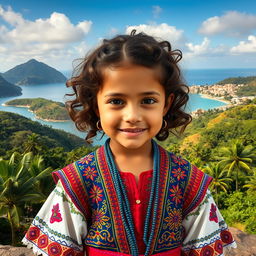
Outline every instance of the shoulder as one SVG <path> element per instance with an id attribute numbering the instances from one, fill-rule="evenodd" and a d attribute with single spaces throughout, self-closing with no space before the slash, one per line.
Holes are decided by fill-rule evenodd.
<path id="1" fill-rule="evenodd" d="M 212 178 L 190 162 L 182 157 L 174 154 L 172 152 L 168 152 L 170 160 L 171 166 L 171 170 L 172 174 L 178 178 L 182 178 L 186 183 L 184 193 L 184 202 L 183 209 L 184 215 L 186 215 L 198 206 L 204 198 L 208 188 L 212 180 Z"/>
<path id="2" fill-rule="evenodd" d="M 90 211 L 88 203 L 88 197 L 85 185 L 83 179 L 84 171 L 94 165 L 95 165 L 95 151 L 94 151 L 74 162 L 66 166 L 59 170 L 52 173 L 53 178 L 56 184 L 60 180 L 63 187 L 66 193 L 68 194 L 72 201 L 76 206 L 86 217 L 90 215 Z"/>
<path id="3" fill-rule="evenodd" d="M 60 178 L 61 180 L 65 177 L 74 181 L 74 182 L 78 180 L 77 178 L 84 169 L 88 166 L 94 163 L 95 163 L 95 151 L 92 152 L 84 156 L 78 160 L 72 163 L 71 163 L 64 167 L 58 170 L 53 172 L 52 175 L 55 182 L 56 184 Z"/>

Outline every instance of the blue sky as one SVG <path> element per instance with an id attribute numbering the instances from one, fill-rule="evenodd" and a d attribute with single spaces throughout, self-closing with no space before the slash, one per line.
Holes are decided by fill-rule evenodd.
<path id="1" fill-rule="evenodd" d="M 235 1 L 225 0 L 200 0 L 195 1 L 183 0 L 153 1 L 149 0 L 139 1 L 108 1 L 96 0 L 92 1 L 50 0 L 41 1 L 29 0 L 0 0 L 0 73 L 5 71 L 32 58 L 42 61 L 60 70 L 72 70 L 72 61 L 77 58 L 84 57 L 87 52 L 98 45 L 103 38 L 110 38 L 118 34 L 126 34 L 134 28 L 162 39 L 170 41 L 174 48 L 181 49 L 184 57 L 180 64 L 186 69 L 219 68 L 256 68 L 256 0 L 239 0 Z"/>

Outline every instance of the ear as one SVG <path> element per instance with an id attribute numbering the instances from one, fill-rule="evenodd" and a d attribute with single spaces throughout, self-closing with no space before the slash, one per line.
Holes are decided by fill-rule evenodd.
<path id="1" fill-rule="evenodd" d="M 166 104 L 163 111 L 163 116 L 165 116 L 170 108 L 173 102 L 174 98 L 174 94 L 172 93 L 168 96 Z"/>

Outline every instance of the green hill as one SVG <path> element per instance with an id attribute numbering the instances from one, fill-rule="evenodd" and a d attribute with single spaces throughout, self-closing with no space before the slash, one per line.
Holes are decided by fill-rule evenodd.
<path id="1" fill-rule="evenodd" d="M 194 118 L 191 124 L 187 128 L 183 136 L 179 138 L 171 135 L 166 141 L 161 144 L 172 151 L 178 148 L 179 153 L 189 158 L 191 157 L 199 157 L 205 164 L 209 161 L 214 158 L 214 154 L 218 152 L 219 148 L 231 144 L 236 140 L 240 140 L 247 144 L 252 144 L 256 146 L 256 105 L 251 104 L 249 105 L 242 105 L 233 107 L 225 111 L 217 111 L 211 110 L 201 115 L 198 118 Z M 194 151 L 194 156 L 190 153 Z"/>
<path id="2" fill-rule="evenodd" d="M 18 86 L 12 84 L 8 82 L 0 75 L 0 97 L 5 97 L 18 96 L 22 95 L 22 89 Z"/>
<path id="3" fill-rule="evenodd" d="M 38 118 L 46 120 L 57 121 L 61 121 L 70 120 L 70 119 L 64 104 L 61 102 L 57 102 L 50 100 L 42 98 L 24 98 L 22 99 L 16 99 L 6 102 L 5 105 L 19 106 L 29 107 L 30 110 L 35 113 Z"/>
<path id="4" fill-rule="evenodd" d="M 32 59 L 27 62 L 19 65 L 18 65 L 4 73 L 1 75 L 9 82 L 18 85 L 34 85 L 39 84 L 60 83 L 65 83 L 67 79 L 66 78 L 62 73 L 55 69 L 45 64 L 34 59 Z"/>
<path id="5" fill-rule="evenodd" d="M 246 77 L 233 77 L 225 79 L 217 83 L 218 84 L 243 84 L 256 85 L 256 76 L 250 76 Z"/>
<path id="6" fill-rule="evenodd" d="M 74 135 L 61 130 L 54 129 L 48 126 L 40 124 L 39 122 L 33 121 L 20 115 L 9 112 L 0 111 L 0 155 L 6 154 L 5 152 L 21 145 L 26 141 L 28 136 L 34 133 L 40 136 L 42 140 L 44 145 L 48 148 L 59 147 L 63 147 L 66 151 L 70 151 L 75 148 L 83 146 L 88 146 L 83 139 L 78 137 Z"/>

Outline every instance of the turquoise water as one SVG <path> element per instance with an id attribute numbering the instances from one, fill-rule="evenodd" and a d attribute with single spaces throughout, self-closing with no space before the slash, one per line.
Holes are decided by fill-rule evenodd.
<path id="1" fill-rule="evenodd" d="M 57 101 L 65 102 L 65 97 L 63 96 L 67 93 L 71 93 L 71 89 L 66 87 L 64 84 L 50 84 L 46 85 L 22 86 L 22 91 L 23 95 L 18 97 L 12 97 L 0 98 L 0 111 L 7 111 L 17 113 L 31 119 L 31 120 L 38 121 L 43 124 L 72 133 L 78 136 L 84 138 L 86 133 L 78 132 L 72 121 L 66 122 L 48 122 L 41 120 L 36 119 L 33 113 L 29 112 L 27 108 L 8 107 L 2 106 L 3 103 L 9 100 L 16 98 L 34 98 L 41 97 Z M 212 70 L 187 70 L 183 71 L 185 79 L 189 85 L 196 84 L 211 84 L 229 77 L 245 76 L 249 76 L 256 75 L 256 69 L 227 69 L 221 70 L 216 69 Z M 210 99 L 203 98 L 196 94 L 192 94 L 187 107 L 187 111 L 190 112 L 200 108 L 206 110 L 215 108 L 221 106 L 225 105 L 225 103 L 218 101 Z M 100 144 L 103 142 L 95 140 L 95 145 Z"/>
<path id="2" fill-rule="evenodd" d="M 65 96 L 64 98 L 65 93 L 69 93 L 72 91 L 67 88 L 62 84 L 55 84 L 51 85 L 24 86 L 23 85 L 22 90 L 23 95 L 16 97 L 12 97 L 0 98 L 0 111 L 4 111 L 13 112 L 29 118 L 34 121 L 38 121 L 42 124 L 58 129 L 62 129 L 63 130 L 74 134 L 82 138 L 85 138 L 85 133 L 79 132 L 76 128 L 72 121 L 66 122 L 47 122 L 42 120 L 38 120 L 32 112 L 28 111 L 28 108 L 15 107 L 9 106 L 2 106 L 3 103 L 16 98 L 34 98 L 41 97 L 57 101 L 65 102 Z M 195 110 L 199 108 L 205 109 L 209 109 L 225 105 L 225 103 L 214 100 L 202 98 L 196 94 L 190 95 L 190 99 L 187 107 L 187 111 L 190 112 Z M 103 142 L 95 140 L 95 145 Z"/>

